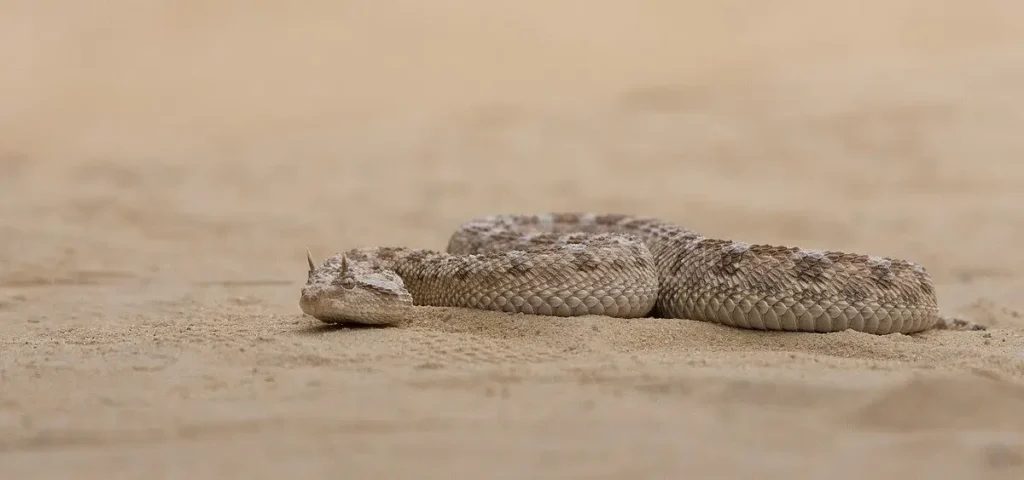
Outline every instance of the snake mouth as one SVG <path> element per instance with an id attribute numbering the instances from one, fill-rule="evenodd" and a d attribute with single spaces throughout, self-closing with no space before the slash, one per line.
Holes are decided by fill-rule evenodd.
<path id="1" fill-rule="evenodd" d="M 409 319 L 409 306 L 403 304 L 387 305 L 366 305 L 354 304 L 311 289 L 303 289 L 299 301 L 301 312 L 325 323 L 376 326 L 389 326 L 401 324 Z"/>

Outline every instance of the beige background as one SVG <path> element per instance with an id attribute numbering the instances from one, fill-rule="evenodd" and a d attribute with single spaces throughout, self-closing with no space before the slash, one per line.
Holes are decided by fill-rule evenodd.
<path id="1" fill-rule="evenodd" d="M 1024 5 L 1010 0 L 720 1 L 479 2 L 470 0 L 329 2 L 0 0 L 0 445 L 1 478 L 123 476 L 403 478 L 666 478 L 756 475 L 760 478 L 982 478 L 1024 478 L 1024 248 L 1024 28 Z M 308 245 L 319 258 L 353 246 L 379 244 L 442 248 L 456 223 L 484 212 L 619 211 L 663 216 L 718 237 L 899 256 L 921 262 L 933 273 L 943 308 L 993 327 L 987 332 L 933 332 L 912 336 L 768 334 L 680 320 L 553 319 L 425 308 L 408 328 L 331 329 L 301 315 L 297 305 Z"/>

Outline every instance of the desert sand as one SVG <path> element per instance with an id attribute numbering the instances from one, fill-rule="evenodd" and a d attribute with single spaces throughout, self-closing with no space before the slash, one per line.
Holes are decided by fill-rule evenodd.
<path id="1" fill-rule="evenodd" d="M 723 2 L 475 2 L 468 0 L 349 2 L 117 1 L 0 1 L 0 300 L 0 478 L 742 478 L 1024 478 L 1024 34 L 1021 2 L 912 0 Z M 306 278 L 305 248 L 321 258 L 358 245 L 398 245 L 442 249 L 457 223 L 488 212 L 622 212 L 661 216 L 716 237 L 894 256 L 919 261 L 933 275 L 942 309 L 989 326 L 984 332 L 932 331 L 916 335 L 803 334 L 748 331 L 688 320 L 539 317 L 425 307 L 403 327 L 333 328 L 301 314 L 297 295 Z"/>

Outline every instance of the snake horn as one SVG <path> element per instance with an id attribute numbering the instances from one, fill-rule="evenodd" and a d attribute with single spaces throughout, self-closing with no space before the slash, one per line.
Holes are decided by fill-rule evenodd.
<path id="1" fill-rule="evenodd" d="M 311 272 L 315 270 L 315 263 L 308 247 L 307 248 L 307 260 L 310 273 Z"/>

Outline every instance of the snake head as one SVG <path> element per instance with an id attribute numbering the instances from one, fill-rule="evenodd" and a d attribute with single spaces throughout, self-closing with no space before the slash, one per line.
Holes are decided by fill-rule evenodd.
<path id="1" fill-rule="evenodd" d="M 327 259 L 318 267 L 307 250 L 308 278 L 302 289 L 299 304 L 304 313 L 327 323 L 345 323 L 371 325 L 393 325 L 401 322 L 406 318 L 413 303 L 411 295 L 407 290 L 402 279 L 394 272 L 368 262 L 350 260 L 348 255 L 341 253 Z"/>

